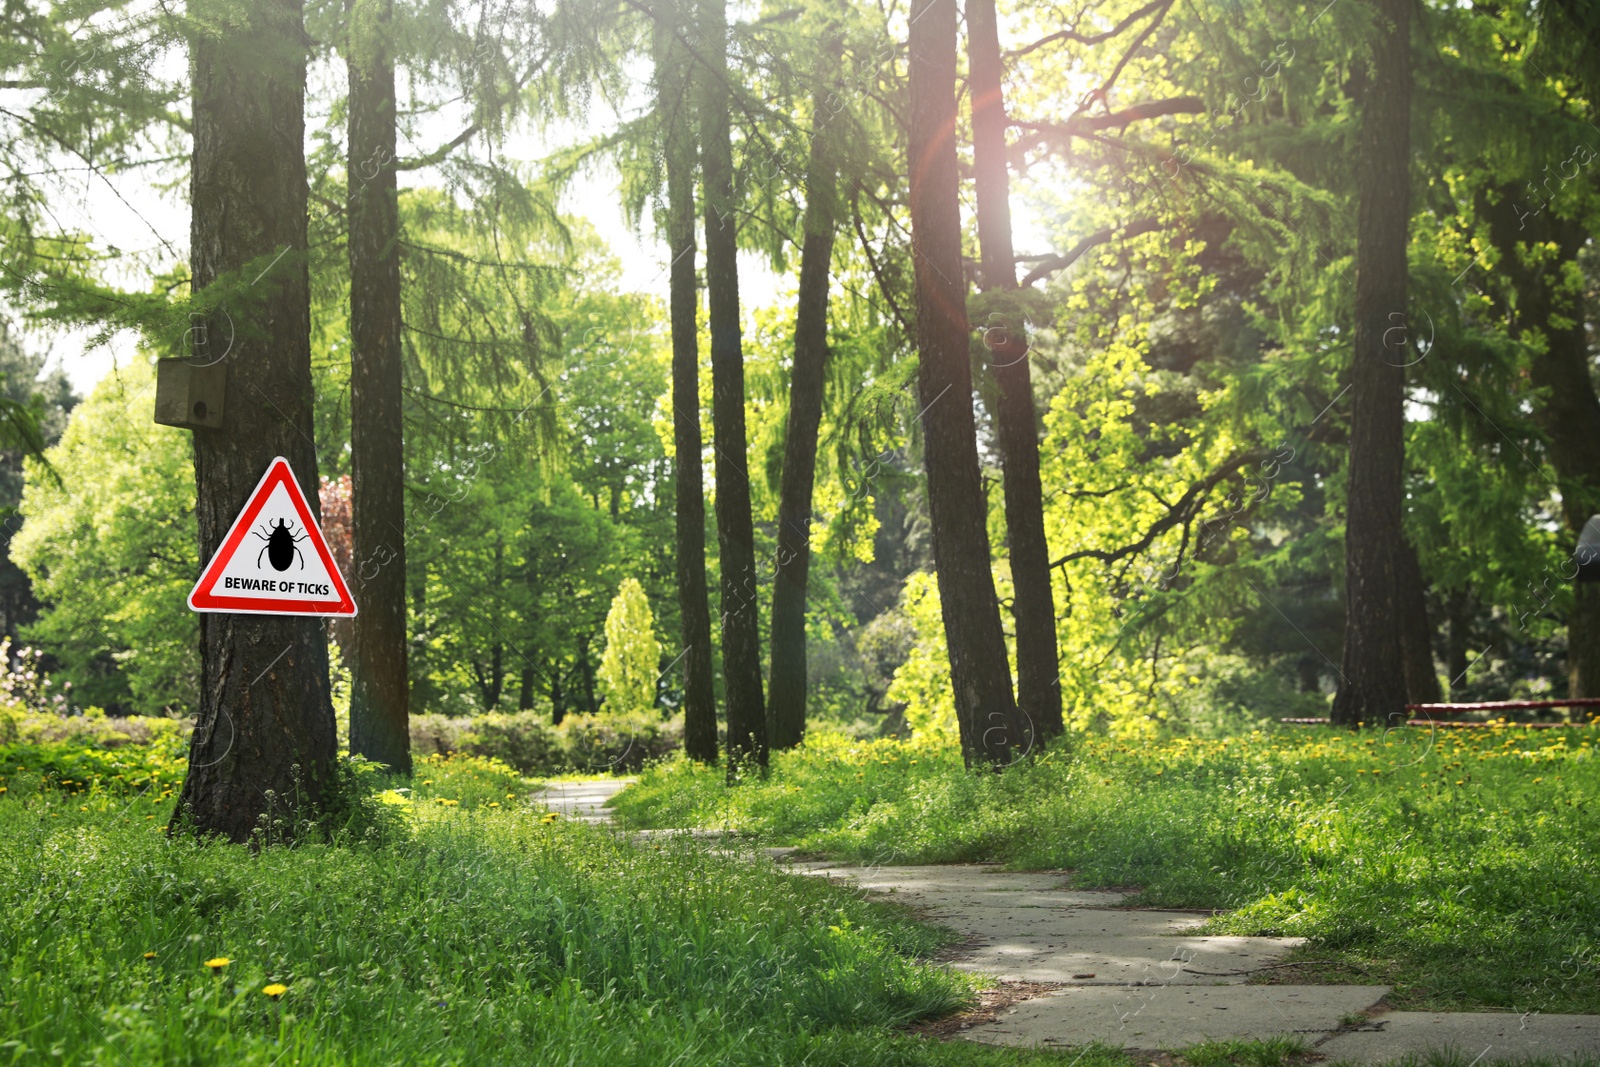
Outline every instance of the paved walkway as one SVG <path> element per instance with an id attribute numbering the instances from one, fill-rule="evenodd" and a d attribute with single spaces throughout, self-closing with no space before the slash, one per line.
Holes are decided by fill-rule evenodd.
<path id="1" fill-rule="evenodd" d="M 1174 1050 L 1205 1040 L 1296 1035 L 1333 1063 L 1389 1063 L 1413 1054 L 1450 1049 L 1463 1056 L 1462 1064 L 1527 1058 L 1600 1060 L 1600 1016 L 1387 1011 L 1380 1003 L 1390 987 L 1375 985 L 1246 985 L 1250 977 L 1275 966 L 1294 939 L 1199 935 L 1192 931 L 1204 922 L 1204 914 L 1124 908 L 1122 892 L 1069 890 L 1061 873 L 1008 872 L 989 865 L 871 866 L 787 860 L 788 849 L 768 852 L 794 872 L 848 882 L 870 893 L 907 904 L 966 937 L 949 965 L 1008 981 L 1050 984 L 1056 988 L 1011 1006 L 993 1020 L 962 1032 L 966 1039 L 998 1045 L 1069 1047 L 1100 1041 L 1140 1050 Z M 628 782 L 553 783 L 540 797 L 555 810 L 596 823 L 610 820 L 604 804 Z"/>
<path id="2" fill-rule="evenodd" d="M 605 810 L 608 801 L 626 786 L 637 780 L 630 778 L 575 782 L 551 782 L 537 795 L 537 799 L 546 805 L 550 811 L 557 812 L 567 818 L 594 823 L 608 823 L 612 820 L 609 811 Z"/>

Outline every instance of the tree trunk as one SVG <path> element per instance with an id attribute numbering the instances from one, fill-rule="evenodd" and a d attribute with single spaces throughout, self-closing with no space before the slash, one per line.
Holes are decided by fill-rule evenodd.
<path id="1" fill-rule="evenodd" d="M 986 526 L 987 510 L 978 466 L 961 244 L 956 145 L 956 96 L 957 10 L 955 0 L 914 0 L 910 13 L 909 60 L 910 115 L 909 120 L 910 206 L 915 274 L 920 413 L 934 554 L 963 753 L 968 765 L 1007 762 L 1019 738 L 1009 668 L 992 577 Z"/>
<path id="2" fill-rule="evenodd" d="M 984 325 L 985 343 L 997 389 L 996 421 L 1003 468 L 1003 485 L 1013 587 L 1013 613 L 1016 636 L 1017 702 L 1024 717 L 1022 743 L 1059 735 L 1064 729 L 1051 571 L 1043 518 L 1037 430 L 1026 329 L 1019 308 L 1009 307 Z M 974 180 L 983 290 L 1007 293 L 1017 289 L 1009 198 L 1003 70 L 994 0 L 968 0 L 967 14 Z"/>
<path id="3" fill-rule="evenodd" d="M 518 703 L 518 711 L 524 711 L 531 710 L 533 706 L 535 672 L 532 667 L 525 667 L 521 670 Z"/>
<path id="4" fill-rule="evenodd" d="M 1516 203 L 1522 192 L 1508 185 L 1500 190 L 1500 202 L 1489 210 L 1492 238 L 1502 254 L 1500 266 L 1516 288 L 1515 326 L 1519 337 L 1530 342 L 1535 351 L 1528 369 L 1533 386 L 1544 394 L 1534 415 L 1548 443 L 1548 456 L 1556 472 L 1563 514 L 1573 548 L 1588 518 L 1600 511 L 1600 402 L 1590 377 L 1581 298 L 1564 290 L 1561 279 L 1587 240 L 1582 225 L 1557 217 L 1548 208 L 1532 215 Z M 1600 697 L 1600 583 L 1574 582 L 1574 605 L 1568 620 L 1569 696 Z M 1533 249 L 1554 247 L 1555 255 L 1549 261 L 1531 263 Z"/>
<path id="5" fill-rule="evenodd" d="M 1396 548 L 1398 586 L 1396 595 L 1406 702 L 1415 704 L 1440 702 L 1441 691 L 1432 651 L 1432 628 L 1427 615 L 1425 584 L 1415 548 L 1403 538 Z"/>
<path id="6" fill-rule="evenodd" d="M 307 180 L 303 150 L 306 59 L 301 0 L 264 0 L 244 8 L 227 7 L 227 34 L 197 34 L 192 41 L 193 105 L 191 284 L 197 294 L 216 282 L 243 287 L 228 307 L 208 316 L 194 346 L 196 363 L 227 362 L 229 400 L 224 428 L 193 431 L 200 559 L 209 561 L 275 455 L 286 456 L 313 509 L 319 508 L 313 430 L 307 242 Z M 312 816 L 335 784 L 336 732 L 329 692 L 327 634 L 320 618 L 206 612 L 200 616 L 201 687 L 197 723 L 190 742 L 189 768 L 169 830 L 192 823 L 193 830 L 243 843 L 268 819 L 288 818 L 271 833 L 293 833 L 295 818 Z"/>
<path id="7" fill-rule="evenodd" d="M 740 759 L 751 759 L 764 768 L 767 763 L 767 737 L 761 668 L 756 573 L 745 429 L 745 397 L 737 265 L 737 230 L 726 48 L 727 30 L 724 0 L 704 0 L 703 41 L 708 68 L 703 71 L 701 104 L 706 246 L 706 276 L 713 390 L 715 502 L 720 560 L 722 650 L 730 777 Z"/>
<path id="8" fill-rule="evenodd" d="M 585 708 L 588 714 L 595 714 L 598 710 L 598 702 L 596 692 L 594 668 L 589 655 L 590 638 L 581 636 L 578 640 L 578 666 L 584 690 Z"/>
<path id="9" fill-rule="evenodd" d="M 837 165 L 829 134 L 829 77 L 820 77 L 813 99 L 813 124 L 806 187 L 806 200 L 788 415 L 779 502 L 776 569 L 772 602 L 769 731 L 773 748 L 791 748 L 802 742 L 806 721 L 807 679 L 806 615 L 812 509 L 818 435 L 825 387 L 830 267 L 837 213 Z M 842 39 L 833 36 L 822 49 L 826 65 L 836 69 L 842 55 Z"/>
<path id="10" fill-rule="evenodd" d="M 680 612 L 684 670 L 685 752 L 691 759 L 714 764 L 718 756 L 717 728 L 705 554 L 705 510 L 702 465 L 702 439 L 699 414 L 695 208 L 694 201 L 695 133 L 689 93 L 690 56 L 676 35 L 692 29 L 675 21 L 676 5 L 667 3 L 657 24 L 661 37 L 658 48 L 657 103 L 665 130 L 664 155 L 667 183 L 667 230 L 671 254 L 669 308 L 672 349 L 672 392 L 674 412 L 675 570 Z"/>
<path id="11" fill-rule="evenodd" d="M 1397 602 L 1398 574 L 1397 547 L 1402 541 L 1404 438 L 1404 365 L 1408 362 L 1405 344 L 1411 80 L 1409 61 L 1410 0 L 1372 0 L 1383 23 L 1375 29 L 1374 74 L 1363 101 L 1357 165 L 1358 204 L 1352 404 L 1346 522 L 1346 623 L 1341 682 L 1331 712 L 1334 723 L 1384 725 L 1404 721 L 1405 677 L 1401 652 L 1401 607 Z"/>
<path id="12" fill-rule="evenodd" d="M 562 672 L 561 665 L 558 660 L 553 666 L 550 675 L 550 697 L 552 704 L 552 725 L 560 726 L 565 717 L 566 711 L 562 683 Z"/>
<path id="13" fill-rule="evenodd" d="M 1449 680 L 1449 698 L 1456 701 L 1466 687 L 1466 675 L 1470 669 L 1471 661 L 1468 654 L 1475 652 L 1469 646 L 1469 632 L 1472 624 L 1471 597 L 1465 590 L 1454 590 L 1449 595 L 1449 642 L 1446 668 Z"/>
<path id="14" fill-rule="evenodd" d="M 410 773 L 402 391 L 401 308 L 396 177 L 396 104 L 390 0 L 353 0 L 349 6 L 347 65 L 349 85 L 348 181 L 351 361 L 351 421 L 353 581 L 360 611 L 352 622 L 350 751 L 384 764 L 401 773 Z"/>

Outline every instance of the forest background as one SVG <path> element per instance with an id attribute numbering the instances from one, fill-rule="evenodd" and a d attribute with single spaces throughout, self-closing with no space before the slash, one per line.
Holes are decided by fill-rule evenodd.
<path id="1" fill-rule="evenodd" d="M 1069 729 L 1223 735 L 1282 717 L 1325 715 L 1343 676 L 1345 534 L 1360 122 L 1387 16 L 1356 1 L 1253 9 L 1223 1 L 1001 5 L 1007 139 L 1022 277 L 1000 286 L 979 264 L 968 72 L 960 61 L 960 168 L 976 428 L 994 583 L 1013 660 L 1017 633 L 996 355 L 1025 322 L 1062 704 Z M 668 721 L 683 704 L 671 324 L 666 290 L 638 291 L 582 209 L 623 213 L 662 262 L 670 219 L 668 82 L 676 62 L 660 40 L 675 5 L 395 3 L 391 33 L 400 94 L 399 192 L 408 660 L 412 713 L 649 714 Z M 1426 658 L 1408 693 L 1468 700 L 1597 695 L 1568 646 L 1577 606 L 1568 564 L 1591 486 L 1583 413 L 1598 412 L 1588 354 L 1596 275 L 1592 16 L 1558 3 L 1411 6 L 1407 310 L 1392 321 L 1406 347 L 1403 538 L 1419 609 L 1400 618 L 1403 642 Z M 196 622 L 182 599 L 198 571 L 189 435 L 152 423 L 153 360 L 193 341 L 183 235 L 150 227 L 133 250 L 61 217 L 62 190 L 129 188 L 182 202 L 189 169 L 185 41 L 229 20 L 228 5 L 176 17 L 161 5 L 86 3 L 9 13 L 0 130 L 6 171 L 4 389 L 52 442 L 43 465 L 16 438 L 2 477 L 8 557 L 0 573 L 4 634 L 33 648 L 67 705 L 126 713 L 190 715 L 201 684 Z M 830 203 L 826 335 L 805 612 L 805 716 L 857 734 L 957 734 L 927 501 L 913 293 L 905 8 L 818 2 L 733 9 L 725 81 L 740 271 L 766 298 L 742 311 L 743 413 L 761 648 L 768 647 L 796 349 L 797 287 L 813 204 Z M 345 12 L 311 4 L 307 118 L 315 447 L 325 525 L 348 572 L 372 563 L 349 556 L 350 295 Z M 40 338 L 60 329 L 138 349 L 80 400 L 58 372 L 43 374 Z M 718 508 L 703 512 L 711 618 L 727 617 Z M 709 319 L 700 309 L 700 423 L 715 422 Z M 624 647 L 655 661 L 653 693 L 624 680 Z M 710 432 L 697 460 L 712 503 L 725 484 Z M 825 127 L 837 183 L 818 194 L 816 136 Z M 725 703 L 723 628 L 714 626 L 713 679 Z"/>

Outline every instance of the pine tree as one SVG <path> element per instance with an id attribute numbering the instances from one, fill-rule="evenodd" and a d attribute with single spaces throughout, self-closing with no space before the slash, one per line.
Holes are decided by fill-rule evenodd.
<path id="1" fill-rule="evenodd" d="M 837 216 L 837 163 L 831 127 L 835 110 L 826 73 L 839 65 L 843 53 L 842 40 L 835 34 L 822 47 L 817 91 L 813 94 L 811 146 L 807 177 L 788 414 L 779 498 L 777 559 L 772 601 L 769 738 L 774 749 L 798 746 L 805 732 L 807 689 L 806 604 L 811 551 L 810 537 L 819 425 L 821 420 L 828 353 L 829 278 Z"/>
<path id="2" fill-rule="evenodd" d="M 1406 315 L 1411 90 L 1410 47 L 1411 0 L 1372 0 L 1380 19 L 1372 41 L 1373 73 L 1363 98 L 1357 165 L 1357 258 L 1351 386 L 1352 402 L 1346 520 L 1346 621 L 1341 680 L 1331 713 L 1335 723 L 1391 725 L 1404 720 L 1405 676 L 1401 653 L 1400 566 L 1398 556 L 1403 539 L 1404 367 L 1409 361 L 1402 331 L 1394 330 Z"/>
<path id="3" fill-rule="evenodd" d="M 352 622 L 350 750 L 406 774 L 410 770 L 406 583 L 402 337 L 398 194 L 396 179 L 396 103 L 393 46 L 393 0 L 351 0 L 348 13 L 346 57 L 349 85 L 348 187 L 350 296 L 353 573 L 349 576 L 360 611 Z"/>
<path id="4" fill-rule="evenodd" d="M 306 47 L 301 0 L 267 0 L 244 7 L 222 0 L 189 7 L 197 25 L 193 41 L 192 286 L 202 299 L 213 284 L 233 298 L 236 306 L 214 310 L 196 336 L 193 359 L 227 366 L 230 398 L 224 427 L 194 431 L 200 556 L 210 559 L 274 456 L 285 456 L 315 509 L 318 481 L 313 432 L 307 244 L 307 181 L 303 148 Z M 327 637 L 319 618 L 206 613 L 201 619 L 201 696 L 185 780 L 171 825 L 243 843 L 268 819 L 312 814 L 334 786 L 336 735 L 329 690 Z"/>
<path id="5" fill-rule="evenodd" d="M 675 488 L 675 563 L 684 664 L 685 752 L 691 759 L 713 764 L 719 755 L 705 553 L 705 518 L 698 376 L 698 308 L 694 195 L 695 151 L 695 113 L 690 92 L 691 57 L 683 35 L 692 32 L 692 25 L 677 17 L 677 5 L 670 0 L 661 7 L 656 22 L 656 115 L 662 127 L 662 153 L 666 177 L 666 228 L 669 247 L 669 309 L 672 346 L 672 390 L 674 445 L 673 473 Z"/>
<path id="6" fill-rule="evenodd" d="M 1043 738 L 1061 734 L 1063 726 L 1051 567 L 1044 525 L 1037 428 L 1026 326 L 1015 306 L 984 323 L 985 342 L 997 391 L 995 418 L 1003 464 L 1003 483 L 1013 591 L 1018 705 L 1026 717 L 1024 743 L 1031 742 L 1034 730 Z M 970 0 L 967 10 L 974 182 L 984 290 L 1011 295 L 1018 289 L 1009 204 L 1010 186 L 1006 148 L 1007 116 L 1002 78 L 1003 70 L 994 0 Z"/>
<path id="7" fill-rule="evenodd" d="M 909 120 L 910 208 L 915 269 L 917 342 L 924 459 L 937 575 L 964 759 L 970 765 L 1007 762 L 1013 745 L 1021 744 L 990 562 L 985 509 L 977 457 L 959 213 L 955 97 L 957 14 L 955 0 L 916 0 L 910 11 L 909 62 L 910 111 Z"/>
<path id="8" fill-rule="evenodd" d="M 701 0 L 701 46 L 706 53 L 698 69 L 706 245 L 706 278 L 713 387 L 715 505 L 720 553 L 722 651 L 730 777 L 736 775 L 739 761 L 750 760 L 765 768 L 768 759 L 767 730 L 760 656 L 760 633 L 744 405 L 745 390 L 738 279 L 738 222 L 734 190 L 725 0 Z"/>

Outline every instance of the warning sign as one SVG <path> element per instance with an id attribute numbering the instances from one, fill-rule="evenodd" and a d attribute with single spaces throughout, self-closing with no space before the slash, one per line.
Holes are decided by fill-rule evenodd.
<path id="1" fill-rule="evenodd" d="M 275 457 L 187 600 L 193 611 L 290 615 L 354 616 L 357 609 L 286 458 Z"/>

